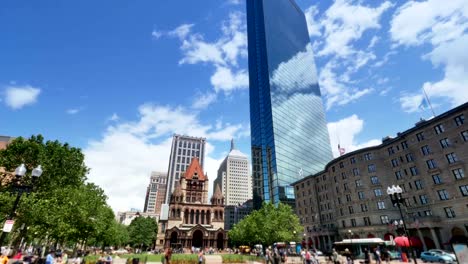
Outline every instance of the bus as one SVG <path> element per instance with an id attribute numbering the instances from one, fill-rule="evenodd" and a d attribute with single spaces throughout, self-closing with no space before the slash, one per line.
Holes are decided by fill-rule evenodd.
<path id="1" fill-rule="evenodd" d="M 367 248 L 369 253 L 372 253 L 373 249 L 379 247 L 381 250 L 385 248 L 390 251 L 394 250 L 395 245 L 394 241 L 386 241 L 379 238 L 361 238 L 357 239 L 344 239 L 343 241 L 335 242 L 334 246 L 337 252 L 341 255 L 343 255 L 347 249 L 352 252 L 355 259 L 364 259 L 364 249 Z M 391 256 L 393 252 L 389 252 Z"/>

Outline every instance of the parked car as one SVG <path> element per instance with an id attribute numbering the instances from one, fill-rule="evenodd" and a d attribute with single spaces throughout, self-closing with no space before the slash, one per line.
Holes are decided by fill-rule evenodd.
<path id="1" fill-rule="evenodd" d="M 447 251 L 439 249 L 433 249 L 429 250 L 429 252 L 433 252 L 437 253 L 441 255 L 447 255 L 451 257 L 452 257 L 453 261 L 456 261 L 456 257 L 454 253 L 452 252 Z"/>
<path id="2" fill-rule="evenodd" d="M 454 261 L 451 256 L 447 255 L 439 254 L 435 252 L 434 252 L 424 251 L 426 252 L 422 252 L 420 257 L 422 261 L 427 262 L 433 262 L 450 263 L 454 263 Z"/>

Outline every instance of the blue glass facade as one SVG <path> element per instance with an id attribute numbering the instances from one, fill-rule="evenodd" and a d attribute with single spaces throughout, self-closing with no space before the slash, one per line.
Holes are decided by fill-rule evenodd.
<path id="1" fill-rule="evenodd" d="M 329 138 L 311 45 L 306 24 L 305 16 L 293 0 L 247 0 L 248 44 L 249 59 L 250 105 L 252 155 L 254 201 L 264 201 L 294 203 L 294 193 L 290 184 L 306 176 L 321 171 L 332 158 Z"/>

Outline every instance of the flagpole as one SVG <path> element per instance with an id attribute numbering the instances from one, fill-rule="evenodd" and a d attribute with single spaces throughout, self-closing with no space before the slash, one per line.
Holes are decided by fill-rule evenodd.
<path id="1" fill-rule="evenodd" d="M 431 104 L 428 96 L 423 86 L 422 88 L 423 92 L 427 101 L 432 112 L 434 117 L 436 116 L 436 115 L 433 109 L 432 104 Z"/>

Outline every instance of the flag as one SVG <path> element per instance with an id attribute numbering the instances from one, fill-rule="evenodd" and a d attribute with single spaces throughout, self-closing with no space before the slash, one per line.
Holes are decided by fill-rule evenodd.
<path id="1" fill-rule="evenodd" d="M 338 144 L 338 148 L 340 156 L 345 154 L 345 148 L 341 148 L 340 145 L 341 144 Z"/>
<path id="2" fill-rule="evenodd" d="M 428 103 L 426 99 L 424 97 L 419 105 L 419 109 L 423 110 L 428 109 L 429 105 L 428 107 Z"/>

